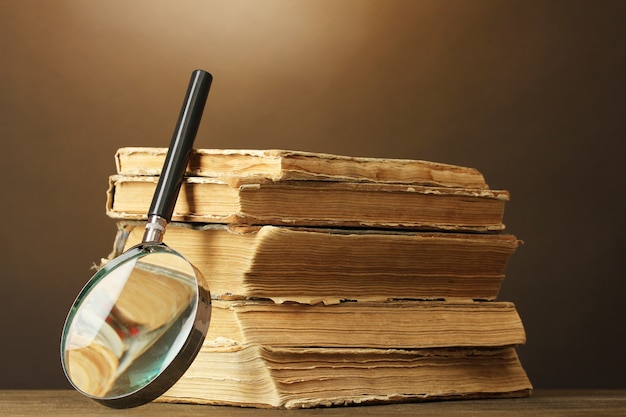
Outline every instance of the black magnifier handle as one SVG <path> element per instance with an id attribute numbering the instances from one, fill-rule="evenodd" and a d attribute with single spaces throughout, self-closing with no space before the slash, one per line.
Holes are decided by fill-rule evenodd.
<path id="1" fill-rule="evenodd" d="M 192 74 L 186 95 L 157 186 L 147 217 L 157 216 L 169 222 L 172 216 L 176 202 L 202 116 L 207 99 L 212 80 L 211 74 L 202 70 L 195 70 Z"/>
<path id="2" fill-rule="evenodd" d="M 166 225 L 171 219 L 181 186 L 207 99 L 212 80 L 212 74 L 202 70 L 195 70 L 192 74 L 180 114 L 170 144 L 168 151 L 148 214 L 148 221 L 143 238 L 143 243 L 162 241 Z"/>

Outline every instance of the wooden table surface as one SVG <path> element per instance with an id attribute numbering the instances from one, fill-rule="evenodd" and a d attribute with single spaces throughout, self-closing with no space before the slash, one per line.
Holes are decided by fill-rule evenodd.
<path id="1" fill-rule="evenodd" d="M 290 410 L 255 409 L 247 408 L 153 403 L 127 410 L 115 410 L 104 407 L 82 396 L 75 391 L 61 390 L 36 391 L 16 390 L 0 391 L 0 416 L 22 417 L 33 416 L 114 416 L 135 417 L 139 416 L 180 417 L 200 416 L 221 417 L 291 417 L 295 416 L 302 417 L 320 416 L 327 417 L 354 416 L 364 417 L 373 416 L 418 416 L 422 417 L 457 416 L 484 416 L 513 417 L 522 416 L 581 417 L 598 416 L 617 417 L 626 416 L 626 389 L 624 390 L 536 390 L 530 398 L 513 399 L 453 401 L 404 404 L 314 409 Z"/>

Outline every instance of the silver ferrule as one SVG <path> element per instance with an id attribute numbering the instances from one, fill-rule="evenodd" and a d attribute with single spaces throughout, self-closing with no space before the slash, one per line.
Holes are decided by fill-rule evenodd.
<path id="1" fill-rule="evenodd" d="M 142 243 L 158 243 L 162 242 L 167 222 L 164 218 L 157 215 L 152 215 L 146 225 Z"/>

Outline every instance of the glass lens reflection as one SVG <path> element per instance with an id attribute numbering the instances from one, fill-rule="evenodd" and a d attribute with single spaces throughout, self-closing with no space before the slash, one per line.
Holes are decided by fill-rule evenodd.
<path id="1" fill-rule="evenodd" d="M 93 284 L 82 291 L 68 317 L 63 336 L 63 364 L 68 377 L 74 386 L 85 394 L 100 398 L 112 398 L 127 395 L 140 389 L 155 379 L 171 362 L 183 346 L 192 327 L 198 303 L 198 293 L 195 269 L 176 252 L 163 245 L 140 245 L 108 264 L 94 276 Z"/>

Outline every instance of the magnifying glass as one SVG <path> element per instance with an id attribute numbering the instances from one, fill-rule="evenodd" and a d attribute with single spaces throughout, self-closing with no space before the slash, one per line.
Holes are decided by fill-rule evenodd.
<path id="1" fill-rule="evenodd" d="M 170 221 L 205 105 L 212 79 L 211 74 L 197 69 L 192 75 L 183 105 L 148 214 L 148 220 L 142 242 L 109 262 L 92 277 L 78 295 L 68 314 L 61 337 L 61 362 L 68 380 L 78 391 L 104 405 L 114 408 L 129 408 L 147 403 L 165 393 L 186 371 L 200 349 L 208 329 L 211 312 L 211 302 L 207 283 L 198 270 L 179 253 L 162 243 L 166 225 Z"/>

